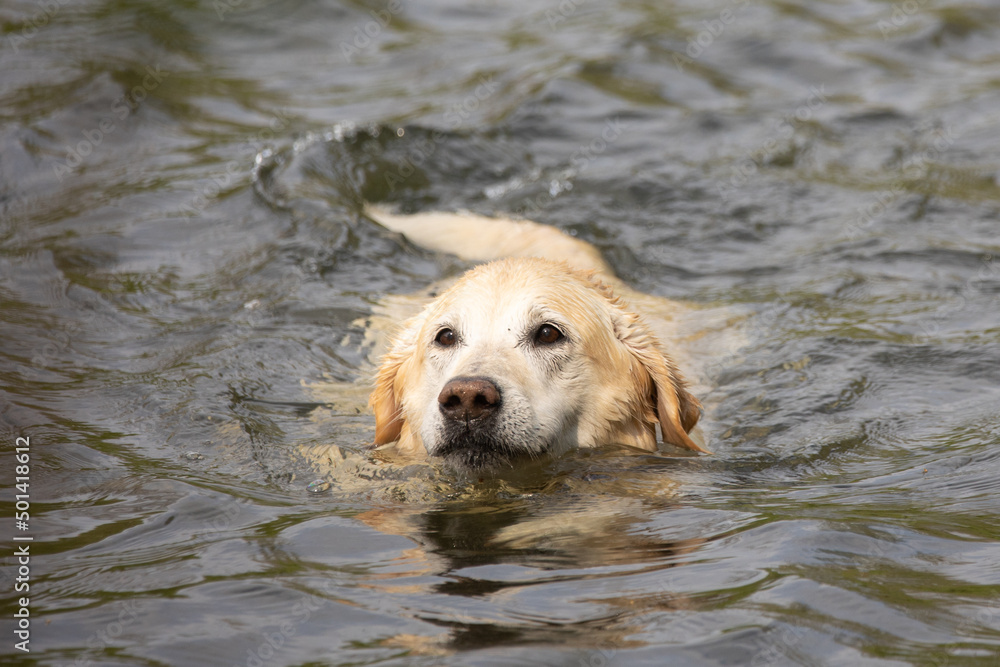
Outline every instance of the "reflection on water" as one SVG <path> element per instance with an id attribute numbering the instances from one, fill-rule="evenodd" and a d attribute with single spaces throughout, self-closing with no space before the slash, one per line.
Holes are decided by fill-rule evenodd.
<path id="1" fill-rule="evenodd" d="M 3 664 L 618 664 L 996 664 L 1000 642 L 999 454 L 1000 318 L 998 14 L 987 5 L 871 2 L 560 3 L 138 2 L 90 0 L 64 4 L 7 3 L 0 15 L 0 451 L 12 461 L 15 437 L 31 437 L 31 655 L 2 643 Z M 383 333 L 422 290 L 461 273 L 464 263 L 413 247 L 360 215 L 361 198 L 414 210 L 459 209 L 533 217 L 595 243 L 624 280 L 641 292 L 693 303 L 698 318 L 717 317 L 743 343 L 721 349 L 712 336 L 690 341 L 713 457 L 638 456 L 614 450 L 547 459 L 480 481 L 434 465 L 388 462 L 367 450 L 374 424 L 365 407 L 367 384 Z M 3 616 L 13 618 L 16 565 L 9 550 L 0 570 Z M 14 516 L 12 478 L 5 479 L 4 516 Z"/>

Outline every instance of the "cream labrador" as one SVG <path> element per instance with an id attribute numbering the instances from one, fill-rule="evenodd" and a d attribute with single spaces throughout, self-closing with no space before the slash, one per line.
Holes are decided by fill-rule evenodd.
<path id="1" fill-rule="evenodd" d="M 380 363 L 369 402 L 376 416 L 375 445 L 391 445 L 403 455 L 440 457 L 460 467 L 478 469 L 509 465 L 521 458 L 613 444 L 654 452 L 657 448 L 657 423 L 665 443 L 700 452 L 708 452 L 688 434 L 699 420 L 701 410 L 665 346 L 664 331 L 669 335 L 670 303 L 632 291 L 618 280 L 595 248 L 556 229 L 535 223 L 457 213 L 394 214 L 379 208 L 367 208 L 367 215 L 387 228 L 400 233 L 419 246 L 481 262 L 402 325 Z M 649 305 L 661 327 L 655 333 L 648 316 L 639 311 Z"/>

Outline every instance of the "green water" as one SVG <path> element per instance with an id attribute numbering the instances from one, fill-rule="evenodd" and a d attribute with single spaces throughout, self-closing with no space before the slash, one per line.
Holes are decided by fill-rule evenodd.
<path id="1" fill-rule="evenodd" d="M 0 512 L 0 661 L 12 665 L 996 665 L 1000 658 L 1000 12 L 994 4 L 911 2 L 303 2 L 81 2 L 8 2 L 0 11 L 0 456 L 4 460 Z M 730 314 L 740 349 L 698 348 L 696 361 L 712 457 L 631 456 L 615 450 L 548 459 L 482 482 L 437 467 L 390 468 L 358 454 L 375 429 L 364 403 L 372 349 L 364 327 L 387 294 L 413 293 L 467 268 L 461 261 L 416 249 L 357 214 L 361 197 L 406 208 L 526 215 L 595 243 L 625 282 L 642 291 Z M 18 576 L 15 536 L 30 536 L 30 654 L 17 649 Z M 16 438 L 30 439 L 30 529 L 16 529 Z"/>

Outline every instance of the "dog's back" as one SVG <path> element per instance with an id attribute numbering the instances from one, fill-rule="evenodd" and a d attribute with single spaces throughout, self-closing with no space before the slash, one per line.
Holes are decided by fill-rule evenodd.
<path id="1" fill-rule="evenodd" d="M 390 230 L 400 233 L 416 245 L 433 251 L 452 254 L 469 261 L 483 262 L 510 257 L 534 257 L 566 262 L 572 268 L 583 271 L 594 271 L 606 279 L 613 279 L 615 274 L 592 245 L 574 238 L 555 228 L 530 221 L 487 217 L 469 213 L 426 212 L 409 215 L 393 213 L 384 208 L 368 205 L 365 210 L 366 215 Z"/>

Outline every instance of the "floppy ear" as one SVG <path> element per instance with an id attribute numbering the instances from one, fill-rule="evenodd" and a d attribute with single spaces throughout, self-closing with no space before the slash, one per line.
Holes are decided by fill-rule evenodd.
<path id="1" fill-rule="evenodd" d="M 648 398 L 655 410 L 664 442 L 703 453 L 711 453 L 689 437 L 688 432 L 697 424 L 701 410 L 700 402 L 686 390 L 684 381 L 674 364 L 661 349 L 659 342 L 636 314 L 623 312 L 623 321 L 616 326 L 618 336 L 647 373 L 652 382 L 652 391 Z"/>
<path id="2" fill-rule="evenodd" d="M 402 396 L 404 383 L 400 376 L 404 365 L 416 352 L 416 337 L 418 328 L 412 321 L 395 341 L 390 349 L 383 357 L 376 375 L 375 387 L 369 398 L 369 404 L 376 416 L 376 431 L 374 445 L 381 445 L 393 442 L 399 439 L 405 421 L 402 409 Z"/>

